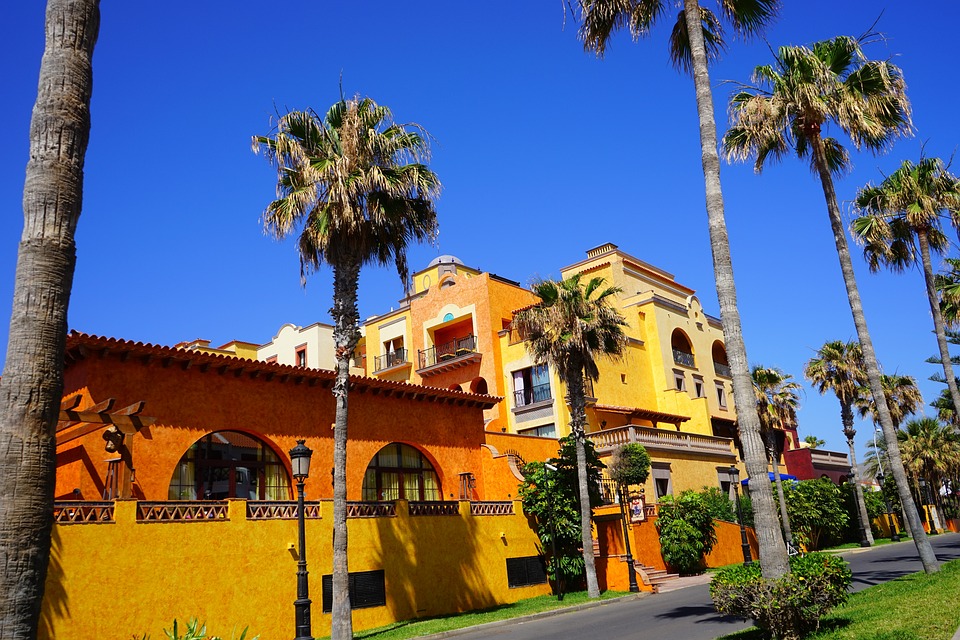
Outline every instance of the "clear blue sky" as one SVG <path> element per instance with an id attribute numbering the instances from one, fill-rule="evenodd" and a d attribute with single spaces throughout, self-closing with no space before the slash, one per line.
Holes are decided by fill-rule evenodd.
<path id="1" fill-rule="evenodd" d="M 583 258 L 585 249 L 607 242 L 675 274 L 679 281 L 696 289 L 707 311 L 719 316 L 708 242 L 692 81 L 669 67 L 665 49 L 672 16 L 643 42 L 619 36 L 602 62 L 581 49 L 574 22 L 560 1 L 430 2 L 280 2 L 271 4 L 247 1 L 104 2 L 94 65 L 93 125 L 86 166 L 84 207 L 77 236 L 79 254 L 68 325 L 78 331 L 167 345 L 190 339 L 268 341 L 282 324 L 328 320 L 332 274 L 324 269 L 301 288 L 295 246 L 264 236 L 258 217 L 274 193 L 275 178 L 265 161 L 250 151 L 250 136 L 269 132 L 274 112 L 311 107 L 322 111 L 344 93 L 367 95 L 392 108 L 398 121 L 417 121 L 436 138 L 432 165 L 442 180 L 439 246 L 413 249 L 410 264 L 416 270 L 440 253 L 455 254 L 468 264 L 525 283 Z M 755 176 L 750 166 L 723 166 L 723 183 L 743 324 L 751 363 L 777 366 L 801 379 L 803 364 L 825 340 L 855 337 L 818 181 L 795 158 Z M 767 36 L 769 45 L 802 44 L 841 34 L 860 35 L 877 19 L 887 41 L 867 49 L 872 58 L 890 57 L 903 68 L 914 110 L 916 137 L 901 141 L 886 156 L 854 155 L 855 171 L 837 185 L 846 213 L 857 188 L 921 153 L 950 157 L 959 141 L 955 113 L 960 87 L 945 70 L 957 61 L 954 27 L 960 20 L 960 7 L 944 0 L 929 3 L 789 1 Z M 21 199 L 29 126 L 43 44 L 43 2 L 9 2 L 0 25 L 0 118 L 7 131 L 0 164 L 0 354 L 5 353 L 17 244 L 22 225 Z M 923 360 L 937 350 L 920 273 L 870 275 L 857 253 L 855 261 L 870 328 L 885 371 L 916 376 L 928 402 L 941 387 L 926 380 L 937 369 Z M 747 81 L 753 67 L 772 60 L 766 42 L 736 43 L 712 72 L 718 120 L 725 127 L 729 80 Z M 817 434 L 833 449 L 845 450 L 836 402 L 808 388 L 799 414 L 801 434 Z M 361 277 L 361 316 L 387 311 L 402 295 L 395 272 L 368 268 Z M 871 437 L 872 426 L 860 425 L 859 448 Z"/>

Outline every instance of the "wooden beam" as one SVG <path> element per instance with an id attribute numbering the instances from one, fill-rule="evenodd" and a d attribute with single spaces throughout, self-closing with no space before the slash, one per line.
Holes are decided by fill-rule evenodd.
<path id="1" fill-rule="evenodd" d="M 81 403 L 82 399 L 82 395 L 78 394 L 61 401 L 60 410 L 70 410 L 75 409 Z"/>

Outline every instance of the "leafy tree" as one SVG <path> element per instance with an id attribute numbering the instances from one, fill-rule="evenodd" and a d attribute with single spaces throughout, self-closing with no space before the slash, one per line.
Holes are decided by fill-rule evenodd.
<path id="1" fill-rule="evenodd" d="M 36 638 L 51 541 L 55 476 L 55 431 L 62 394 L 68 306 L 76 261 L 75 232 L 82 206 L 83 169 L 90 130 L 90 104 L 92 89 L 92 57 L 100 26 L 99 0 L 48 0 L 45 25 L 46 37 L 29 135 L 30 146 L 23 191 L 24 228 L 19 242 L 5 365 L 0 380 L 0 461 L 3 489 L 0 504 L 0 626 L 6 639 Z"/>
<path id="2" fill-rule="evenodd" d="M 849 521 L 849 515 L 844 506 L 840 489 L 829 480 L 817 479 L 789 483 L 786 492 L 788 512 L 798 537 L 806 543 L 808 550 L 821 549 L 824 543 L 839 540 L 846 528 Z"/>
<path id="3" fill-rule="evenodd" d="M 395 263 L 401 282 L 406 283 L 408 273 L 406 250 L 410 243 L 435 238 L 437 224 L 434 202 L 441 185 L 436 175 L 423 163 L 429 156 L 428 140 L 420 126 L 394 124 L 390 110 L 367 98 L 351 98 L 334 103 L 323 117 L 311 110 L 293 111 L 281 117 L 271 135 L 253 137 L 253 151 L 264 154 L 277 171 L 277 198 L 268 205 L 263 215 L 264 227 L 280 239 L 299 231 L 301 278 L 327 264 L 333 268 L 334 291 L 332 312 L 337 376 L 332 392 L 336 400 L 333 457 L 334 474 L 332 639 L 352 638 L 352 622 L 348 588 L 346 503 L 346 454 L 348 415 L 348 385 L 350 361 L 360 337 L 357 298 L 359 276 L 362 265 Z"/>
<path id="4" fill-rule="evenodd" d="M 869 184 L 858 191 L 855 205 L 863 214 L 854 220 L 851 227 L 856 238 L 864 243 L 864 255 L 871 270 L 876 272 L 882 265 L 900 273 L 920 262 L 946 382 L 954 406 L 960 406 L 960 395 L 949 352 L 945 325 L 937 292 L 931 257 L 932 252 L 941 254 L 949 250 L 949 240 L 943 227 L 954 228 L 960 215 L 960 181 L 950 173 L 940 158 L 921 158 L 919 162 L 904 161 L 900 167 L 876 186 Z"/>
<path id="5" fill-rule="evenodd" d="M 784 530 L 785 539 L 792 543 L 792 532 L 779 470 L 779 455 L 776 440 L 776 432 L 785 430 L 787 421 L 794 421 L 796 409 L 799 404 L 798 391 L 802 388 L 791 376 L 778 369 L 757 365 L 752 368 L 751 373 L 755 393 L 757 409 L 761 424 L 761 432 L 765 437 L 769 459 L 773 468 L 774 480 L 780 504 L 782 525 Z M 751 498 L 755 489 L 754 484 L 750 483 Z M 767 483 L 755 483 L 759 486 Z"/>
<path id="6" fill-rule="evenodd" d="M 753 78 L 758 86 L 746 86 L 731 98 L 732 124 L 722 140 L 728 158 L 736 160 L 755 158 L 755 168 L 759 173 L 767 159 L 780 160 L 792 147 L 800 158 L 807 160 L 820 179 L 846 290 L 864 360 L 864 366 L 872 396 L 876 399 L 884 397 L 880 370 L 865 318 L 834 186 L 834 178 L 849 167 L 849 156 L 837 139 L 823 136 L 825 128 L 833 125 L 849 136 L 856 147 L 879 151 L 886 149 L 895 139 L 911 132 L 910 108 L 901 71 L 889 61 L 868 60 L 862 50 L 863 39 L 841 36 L 815 43 L 812 47 L 786 46 L 777 50 L 773 64 L 756 67 Z M 877 401 L 879 422 L 889 447 L 890 467 L 908 515 L 919 526 L 897 443 L 895 429 L 885 403 Z M 923 536 L 914 537 L 925 572 L 936 572 L 939 566 L 929 541 Z"/>
<path id="7" fill-rule="evenodd" d="M 728 495 L 723 492 L 717 487 L 713 487 L 703 486 L 699 493 L 706 506 L 708 511 L 713 519 L 728 522 L 736 523 L 735 505 L 730 499 Z"/>
<path id="8" fill-rule="evenodd" d="M 703 496 L 695 491 L 687 490 L 682 492 L 675 498 L 669 495 L 661 498 L 658 504 L 658 517 L 655 523 L 659 533 L 662 555 L 665 562 L 679 573 L 694 573 L 703 571 L 704 556 L 711 551 L 717 540 L 714 520 L 707 503 Z"/>
<path id="9" fill-rule="evenodd" d="M 825 445 L 826 441 L 817 437 L 817 436 L 811 434 L 804 437 L 803 442 L 807 444 L 810 449 L 816 449 L 821 447 Z"/>
<path id="10" fill-rule="evenodd" d="M 559 457 L 547 461 L 557 469 L 552 471 L 540 462 L 529 462 L 523 469 L 524 479 L 518 490 L 525 514 L 536 517 L 538 534 L 544 554 L 549 553 L 547 569 L 552 579 L 557 581 L 560 574 L 566 579 L 572 579 L 583 575 L 585 567 L 581 547 L 582 543 L 576 445 L 573 438 L 567 437 L 560 440 Z M 585 445 L 588 473 L 588 483 L 591 508 L 602 503 L 600 484 L 600 471 L 604 466 L 596 452 L 592 441 L 587 440 Z"/>
<path id="11" fill-rule="evenodd" d="M 870 545 L 874 543 L 861 487 L 854 440 L 855 436 L 853 406 L 866 382 L 866 377 L 864 371 L 862 350 L 857 342 L 830 341 L 824 344 L 804 366 L 804 376 L 811 381 L 821 395 L 831 390 L 836 396 L 840 405 L 842 428 L 847 441 L 853 475 L 857 508 L 863 525 L 865 537 Z"/>
<path id="12" fill-rule="evenodd" d="M 743 339 L 724 212 L 714 108 L 708 65 L 725 48 L 720 17 L 730 23 L 737 34 L 746 38 L 757 35 L 776 17 L 780 7 L 780 0 L 721 0 L 717 2 L 718 14 L 701 6 L 698 0 L 683 0 L 683 9 L 678 15 L 670 36 L 669 54 L 674 66 L 691 73 L 694 83 L 699 125 L 708 225 L 718 297 L 726 347 L 732 373 L 734 401 L 738 409 L 738 423 L 748 475 L 756 477 L 766 473 L 766 462 L 759 421 L 754 411 L 746 350 Z M 582 22 L 579 34 L 585 49 L 603 57 L 616 31 L 627 30 L 634 39 L 647 35 L 659 20 L 669 15 L 667 0 L 579 0 Z M 772 493 L 762 486 L 756 494 L 760 526 L 757 535 L 764 577 L 773 578 L 789 572 L 788 556 L 777 526 Z"/>
<path id="13" fill-rule="evenodd" d="M 611 479 L 621 487 L 626 487 L 632 485 L 643 485 L 649 476 L 651 461 L 650 457 L 643 445 L 636 443 L 629 443 L 620 446 L 614 453 L 608 468 L 608 473 Z"/>
<path id="14" fill-rule="evenodd" d="M 620 358 L 626 345 L 625 319 L 612 305 L 613 298 L 622 290 L 616 287 L 606 287 L 602 278 L 596 277 L 583 284 L 579 273 L 563 281 L 544 280 L 533 285 L 533 291 L 540 297 L 540 302 L 517 312 L 514 317 L 514 324 L 522 335 L 526 336 L 525 347 L 538 364 L 548 363 L 556 370 L 567 388 L 571 415 L 570 427 L 577 454 L 582 535 L 582 549 L 589 597 L 596 598 L 600 596 L 593 553 L 587 460 L 585 450 L 586 435 L 585 378 L 595 381 L 599 379 L 598 357 Z"/>

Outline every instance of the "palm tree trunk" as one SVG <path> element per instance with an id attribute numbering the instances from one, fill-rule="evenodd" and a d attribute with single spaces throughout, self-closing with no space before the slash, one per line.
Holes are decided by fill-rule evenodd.
<path id="1" fill-rule="evenodd" d="M 860 514 L 860 524 L 865 538 L 870 546 L 874 546 L 875 542 L 870 524 L 869 515 L 866 508 L 862 487 L 860 483 L 860 477 L 857 465 L 854 440 L 851 436 L 847 441 L 850 454 L 851 463 L 851 467 L 854 483 L 854 496 L 857 508 Z"/>
<path id="2" fill-rule="evenodd" d="M 767 468 L 765 449 L 762 439 L 741 325 L 724 211 L 714 110 L 698 0 L 684 0 L 684 13 L 689 35 L 699 123 L 702 165 L 704 176 L 709 233 L 725 344 L 733 379 L 733 392 L 745 465 L 750 478 L 766 478 Z M 764 577 L 777 578 L 789 572 L 789 562 L 784 542 L 779 531 L 770 484 L 766 482 L 749 483 L 751 498 L 753 502 L 760 559 Z"/>
<path id="3" fill-rule="evenodd" d="M 782 481 L 779 470 L 778 455 L 776 444 L 775 430 L 771 428 L 767 431 L 768 443 L 769 457 L 773 470 L 775 485 L 777 489 L 781 520 L 785 540 L 792 545 L 793 539 Z"/>
<path id="4" fill-rule="evenodd" d="M 824 147 L 818 126 L 815 130 L 806 132 L 813 151 L 815 165 L 820 176 L 844 282 L 858 337 L 862 350 L 867 377 L 886 444 L 890 471 L 894 478 L 903 507 L 905 518 L 910 521 L 910 530 L 922 533 L 922 528 L 908 483 L 896 434 L 881 383 L 880 370 L 867 326 L 836 198 L 836 194 L 826 160 Z M 925 572 L 932 573 L 939 570 L 939 564 L 927 537 L 918 534 L 913 537 Z"/>
<path id="5" fill-rule="evenodd" d="M 577 460 L 578 486 L 581 520 L 581 540 L 588 594 L 589 598 L 598 598 L 600 594 L 596 572 L 592 530 L 592 512 L 590 502 L 585 446 L 585 426 L 586 422 L 585 409 L 585 395 L 582 363 L 572 361 L 568 366 L 569 373 L 566 382 L 571 408 L 571 432 L 574 437 Z"/>
<path id="6" fill-rule="evenodd" d="M 63 387 L 63 369 L 68 307 L 76 259 L 74 234 L 82 206 L 83 167 L 90 131 L 90 101 L 92 89 L 92 57 L 99 30 L 99 0 L 49 0 L 46 13 L 46 42 L 39 75 L 38 92 L 31 120 L 29 155 L 23 193 L 24 228 L 19 245 L 6 359 L 0 389 L 0 525 L 0 638 L 26 640 L 36 637 L 50 548 L 55 480 L 55 431 Z"/>
<path id="7" fill-rule="evenodd" d="M 917 230 L 918 241 L 920 248 L 926 290 L 933 318 L 941 360 L 945 375 L 947 385 L 955 408 L 960 411 L 960 395 L 953 369 L 946 336 L 944 323 L 935 286 L 927 230 Z"/>
<path id="8" fill-rule="evenodd" d="M 346 471 L 347 465 L 347 447 L 349 368 L 354 351 L 359 339 L 357 296 L 360 267 L 359 259 L 343 260 L 334 266 L 334 303 L 331 314 L 335 324 L 333 335 L 336 364 L 336 379 L 333 390 L 336 401 L 333 460 L 334 467 L 333 498 L 333 550 L 331 633 L 331 640 L 346 640 L 352 638 L 352 615 L 349 592 Z"/>

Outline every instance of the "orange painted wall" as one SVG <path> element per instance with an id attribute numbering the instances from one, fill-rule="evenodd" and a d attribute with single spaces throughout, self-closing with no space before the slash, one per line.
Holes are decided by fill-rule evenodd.
<path id="1" fill-rule="evenodd" d="M 211 367 L 204 372 L 197 365 L 185 370 L 179 363 L 167 366 L 158 357 L 146 365 L 139 357 L 122 360 L 110 355 L 73 362 L 66 371 L 65 395 L 82 392 L 86 406 L 112 396 L 120 408 L 140 400 L 147 402 L 142 415 L 156 417 L 157 423 L 134 436 L 135 496 L 151 500 L 167 500 L 170 479 L 179 460 L 190 445 L 211 431 L 232 430 L 247 432 L 267 442 L 285 462 L 297 438 L 304 438 L 314 451 L 311 476 L 307 483 L 307 498 L 332 498 L 332 431 L 335 409 L 331 390 L 320 383 L 281 381 L 281 366 L 272 381 Z M 355 385 L 349 396 L 350 416 L 348 455 L 348 500 L 360 500 L 363 474 L 374 454 L 389 442 L 403 442 L 418 447 L 437 468 L 445 498 L 458 498 L 459 472 L 474 472 L 480 492 L 475 498 L 483 500 L 483 409 L 440 400 L 388 397 L 384 393 L 364 392 Z M 100 499 L 107 466 L 105 460 L 114 456 L 105 452 L 100 430 L 58 448 L 57 496 L 72 496 L 77 488 L 84 499 Z"/>

